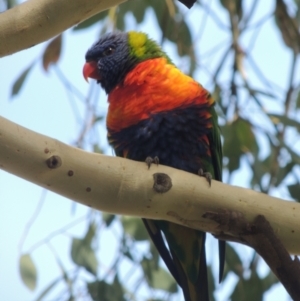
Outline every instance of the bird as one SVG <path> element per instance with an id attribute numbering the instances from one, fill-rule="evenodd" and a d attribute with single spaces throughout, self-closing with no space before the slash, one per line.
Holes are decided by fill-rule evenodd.
<path id="1" fill-rule="evenodd" d="M 87 50 L 85 57 L 85 63 L 83 67 L 83 75 L 86 80 L 95 79 L 107 93 L 109 106 L 106 121 L 108 142 L 113 148 L 117 156 L 139 161 L 146 161 L 149 166 L 154 162 L 206 177 L 210 186 L 212 178 L 222 182 L 222 148 L 217 114 L 215 108 L 215 102 L 210 93 L 200 84 L 191 77 L 180 71 L 160 45 L 143 32 L 131 31 L 127 32 L 113 31 L 104 35 Z M 209 295 L 205 243 L 206 233 L 167 221 L 159 220 L 143 219 L 144 224 L 155 246 L 170 272 L 178 284 L 182 288 L 185 301 L 209 301 Z M 225 241 L 219 241 L 219 282 L 223 275 L 225 259 Z"/>

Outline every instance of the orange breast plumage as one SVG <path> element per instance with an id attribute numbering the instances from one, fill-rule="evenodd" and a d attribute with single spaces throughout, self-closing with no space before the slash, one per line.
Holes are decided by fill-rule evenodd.
<path id="1" fill-rule="evenodd" d="M 119 131 L 148 118 L 152 114 L 195 105 L 211 106 L 213 101 L 208 92 L 198 83 L 190 77 L 184 74 L 172 64 L 168 64 L 165 58 L 158 58 L 145 61 L 139 64 L 127 74 L 123 82 L 116 87 L 109 95 L 108 99 L 109 103 L 109 109 L 107 119 L 107 127 L 113 131 Z M 207 110 L 202 118 L 210 118 L 209 113 Z"/>

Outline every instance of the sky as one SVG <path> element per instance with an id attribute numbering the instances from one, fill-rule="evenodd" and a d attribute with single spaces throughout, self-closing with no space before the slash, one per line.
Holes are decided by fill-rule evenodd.
<path id="1" fill-rule="evenodd" d="M 89 209 L 79 204 L 74 205 L 72 201 L 55 194 L 0 170 L 0 203 L 1 221 L 0 234 L 1 242 L 0 265 L 1 269 L 0 278 L 0 283 L 5 284 L 0 286 L 0 300 L 13 301 L 33 300 L 42 290 L 45 286 L 55 279 L 60 272 L 52 249 L 54 248 L 66 266 L 71 267 L 71 261 L 67 253 L 60 250 L 69 250 L 72 236 L 83 236 L 86 230 L 85 218 L 88 213 Z M 70 144 L 74 144 L 81 128 L 80 123 L 84 117 L 84 105 L 70 96 L 56 75 L 55 68 L 50 67 L 48 74 L 43 70 L 39 58 L 46 46 L 45 42 L 34 47 L 0 59 L 0 115 L 27 128 Z M 68 30 L 63 35 L 63 50 L 59 63 L 59 67 L 81 93 L 85 95 L 89 92 L 89 85 L 83 80 L 82 73 L 85 52 L 96 40 L 99 35 L 99 29 L 96 25 L 87 30 L 77 31 Z M 273 81 L 284 87 L 287 76 L 283 76 L 289 68 L 289 57 L 287 53 L 287 49 L 278 42 L 278 37 L 274 31 L 274 21 L 270 19 L 258 34 L 252 54 L 263 69 L 267 70 L 266 77 L 271 77 Z M 27 252 L 32 252 L 33 259 L 38 268 L 38 283 L 36 291 L 31 292 L 23 284 L 19 276 L 18 262 L 20 255 Z M 203 32 L 201 52 L 205 53 L 228 37 L 208 18 L 206 28 Z M 23 70 L 37 60 L 20 93 L 16 97 L 10 98 L 12 85 Z M 160 35 L 156 25 L 151 22 L 153 18 L 152 12 L 147 14 L 147 22 L 138 27 L 150 34 L 155 39 L 160 40 Z M 265 297 L 264 301 L 277 300 L 288 300 L 282 287 L 278 284 Z M 249 179 L 249 175 L 243 162 L 242 173 L 233 176 L 232 183 L 241 186 L 245 186 Z M 109 262 L 115 254 L 111 251 L 116 243 L 110 240 L 110 248 L 101 248 L 101 255 Z M 206 17 L 193 11 L 187 12 L 190 24 L 195 24 Z M 195 76 L 208 89 L 212 87 L 205 72 L 197 72 Z M 106 111 L 107 105 L 103 91 L 101 91 L 98 111 L 102 113 Z M 274 1 L 268 0 L 259 4 L 264 12 L 270 11 Z M 175 63 L 178 58 L 170 43 L 165 43 L 164 47 L 174 59 Z M 77 224 L 58 235 L 53 235 L 71 223 Z M 136 24 L 128 17 L 128 29 L 136 29 Z M 247 256 L 251 252 L 242 246 L 239 254 Z M 53 234 L 51 245 L 40 243 Z M 272 52 L 265 52 L 265 44 L 274 45 Z M 251 40 L 251 35 L 247 35 L 243 40 L 246 46 Z M 212 72 L 217 62 L 212 60 L 208 67 Z M 100 237 L 99 246 L 103 245 L 108 237 Z M 282 57 L 280 69 L 275 60 L 278 56 Z M 273 104 L 272 111 L 280 111 L 280 106 Z M 249 77 L 253 75 L 246 64 L 246 68 Z M 103 137 L 101 143 L 105 149 L 107 145 Z M 261 274 L 265 273 L 266 268 L 262 263 Z M 225 11 L 219 18 L 226 18 Z M 105 128 L 101 134 L 105 138 Z M 213 1 L 213 6 L 217 5 L 217 1 Z"/>

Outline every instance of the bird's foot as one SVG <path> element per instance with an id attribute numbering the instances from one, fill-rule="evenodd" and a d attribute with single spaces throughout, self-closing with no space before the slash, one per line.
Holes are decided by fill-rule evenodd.
<path id="1" fill-rule="evenodd" d="M 145 161 L 148 167 L 149 170 L 152 163 L 154 163 L 158 165 L 159 163 L 159 158 L 156 156 L 153 158 L 149 156 L 148 156 Z"/>
<path id="2" fill-rule="evenodd" d="M 202 168 L 201 167 L 198 171 L 198 175 L 202 177 L 205 177 L 207 181 L 209 184 L 210 187 L 211 185 L 212 176 L 211 173 L 207 172 L 204 172 Z"/>

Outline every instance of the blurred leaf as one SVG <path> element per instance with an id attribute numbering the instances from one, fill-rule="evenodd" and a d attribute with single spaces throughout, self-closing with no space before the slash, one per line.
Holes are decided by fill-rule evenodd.
<path id="1" fill-rule="evenodd" d="M 91 245 L 92 243 L 92 241 L 95 236 L 97 228 L 95 223 L 93 222 L 91 223 L 90 223 L 89 227 L 85 236 L 84 239 L 88 245 Z"/>
<path id="2" fill-rule="evenodd" d="M 29 73 L 34 65 L 35 62 L 33 62 L 25 69 L 14 83 L 12 89 L 11 93 L 11 97 L 18 94 L 20 91 Z"/>
<path id="3" fill-rule="evenodd" d="M 104 153 L 102 149 L 102 147 L 101 149 L 97 143 L 93 145 L 93 152 L 96 153 L 103 154 Z"/>
<path id="4" fill-rule="evenodd" d="M 223 149 L 224 157 L 227 157 L 229 161 L 228 162 L 227 167 L 229 170 L 229 172 L 231 172 L 238 169 L 240 165 L 240 158 L 242 154 L 241 149 L 241 144 L 235 132 L 232 128 L 233 128 L 232 124 L 225 124 L 227 125 L 221 127 L 222 131 L 222 134 L 224 138 L 224 142 Z"/>
<path id="5" fill-rule="evenodd" d="M 283 39 L 286 46 L 292 49 L 295 53 L 299 53 L 300 51 L 300 38 L 299 25 L 300 25 L 297 21 L 297 19 L 292 17 L 289 15 L 287 7 L 283 0 L 276 0 L 275 19 L 277 25 L 281 33 Z"/>
<path id="6" fill-rule="evenodd" d="M 159 262 L 160 256 L 157 249 L 151 239 L 150 244 L 150 251 L 152 255 L 152 259 L 153 265 L 155 269 L 159 267 Z"/>
<path id="7" fill-rule="evenodd" d="M 123 250 L 123 255 L 125 256 L 132 261 L 134 261 L 134 259 L 129 249 L 125 249 L 127 250 Z"/>
<path id="8" fill-rule="evenodd" d="M 79 266 L 83 267 L 89 272 L 96 276 L 97 274 L 98 262 L 96 257 L 95 252 L 92 248 L 91 244 L 96 232 L 96 227 L 94 223 L 91 223 L 85 236 L 83 239 L 73 238 L 71 248 L 71 257 L 74 263 L 78 265 Z"/>
<path id="9" fill-rule="evenodd" d="M 29 289 L 33 291 L 36 287 L 37 279 L 37 271 L 34 263 L 30 255 L 31 254 L 23 254 L 20 258 L 19 262 L 19 266 L 21 277 L 23 282 Z"/>
<path id="10" fill-rule="evenodd" d="M 295 4 L 297 5 L 296 18 L 298 22 L 299 25 L 300 21 L 300 0 L 294 0 Z"/>
<path id="11" fill-rule="evenodd" d="M 56 279 L 47 286 L 38 296 L 35 300 L 36 301 L 41 301 L 46 299 L 42 299 L 59 283 L 60 283 L 61 279 L 61 277 L 60 277 Z"/>
<path id="12" fill-rule="evenodd" d="M 270 289 L 273 285 L 279 283 L 279 280 L 278 279 L 271 270 L 270 270 L 268 274 L 262 279 L 261 279 L 263 287 L 263 290 L 266 291 Z"/>
<path id="13" fill-rule="evenodd" d="M 226 125 L 221 127 L 224 140 L 224 147 L 223 145 L 224 156 L 228 158 L 229 162 L 227 167 L 229 170 L 231 172 L 239 168 L 240 164 L 240 159 L 243 154 L 249 152 L 255 156 L 258 152 L 258 145 L 250 123 L 243 119 L 239 117 L 234 122 L 226 124 Z"/>
<path id="14" fill-rule="evenodd" d="M 300 166 L 300 156 L 285 143 L 283 143 L 283 145 L 289 153 L 291 155 L 292 159 L 292 160 L 295 164 L 299 164 Z"/>
<path id="15" fill-rule="evenodd" d="M 267 157 L 263 160 L 262 161 L 257 158 L 257 156 L 255 156 L 255 158 L 253 166 L 252 165 L 253 174 L 251 182 L 251 187 L 255 187 L 253 186 L 257 184 L 261 185 L 262 183 L 261 184 L 264 175 L 269 173 L 271 168 L 271 166 L 274 162 L 274 158 L 276 155 L 276 153 L 275 148 L 270 146 L 270 142 L 269 141 L 269 146 L 271 151 Z"/>
<path id="16" fill-rule="evenodd" d="M 59 60 L 61 52 L 62 44 L 62 35 L 58 35 L 60 36 L 55 37 L 47 46 L 43 54 L 43 67 L 46 72 L 47 72 L 50 64 L 55 64 Z"/>
<path id="17" fill-rule="evenodd" d="M 230 298 L 231 301 L 262 301 L 263 299 L 263 295 L 266 290 L 264 288 L 261 280 L 258 276 L 256 272 L 252 272 L 251 276 L 249 279 L 245 279 L 241 278 L 240 279 L 236 285 L 232 294 Z"/>
<path id="18" fill-rule="evenodd" d="M 174 293 L 178 291 L 178 288 L 174 278 L 170 275 L 171 274 L 161 267 L 155 268 L 155 265 L 153 261 L 146 258 L 144 258 L 141 262 L 142 267 L 146 276 L 147 284 L 148 282 L 149 286 L 155 289 L 159 289 L 164 290 L 170 293 Z"/>
<path id="19" fill-rule="evenodd" d="M 85 29 L 93 25 L 98 22 L 102 21 L 103 19 L 107 17 L 108 11 L 109 10 L 104 10 L 106 11 L 103 11 L 82 22 L 77 25 L 78 26 L 73 27 L 73 30 L 80 30 Z"/>
<path id="20" fill-rule="evenodd" d="M 177 6 L 171 1 L 161 1 L 155 0 L 150 2 L 155 14 L 158 23 L 163 33 L 163 37 L 176 44 L 179 56 L 188 56 L 191 58 L 191 62 L 189 74 L 191 75 L 195 69 L 195 55 L 190 28 L 185 21 L 182 14 L 179 10 Z"/>
<path id="21" fill-rule="evenodd" d="M 112 284 L 110 284 L 104 281 L 105 280 L 87 283 L 87 287 L 88 291 L 91 296 L 93 301 L 127 301 L 124 297 L 124 291 L 120 283 L 117 275 L 116 275 Z"/>
<path id="22" fill-rule="evenodd" d="M 209 296 L 209 300 L 211 301 L 215 301 L 214 294 L 214 292 L 216 288 L 213 274 L 212 269 L 212 268 L 209 264 L 207 267 L 208 276 L 208 280 Z"/>
<path id="23" fill-rule="evenodd" d="M 71 251 L 71 257 L 74 263 L 81 267 L 83 267 L 89 272 L 96 276 L 97 272 L 98 262 L 93 249 L 88 245 L 87 245 L 86 241 L 81 239 L 73 238 L 72 242 Z"/>
<path id="24" fill-rule="evenodd" d="M 231 16 L 235 16 L 235 14 L 238 18 L 238 20 L 241 20 L 243 16 L 243 13 L 242 0 L 220 0 L 221 3 L 224 8 L 228 10 L 228 11 Z"/>
<path id="25" fill-rule="evenodd" d="M 94 123 L 96 123 L 104 120 L 104 116 L 102 115 L 100 115 L 95 118 Z"/>
<path id="26" fill-rule="evenodd" d="M 292 198 L 293 198 L 297 201 L 300 202 L 300 183 L 295 183 L 297 184 L 292 184 L 287 186 L 290 194 Z"/>
<path id="27" fill-rule="evenodd" d="M 296 99 L 296 108 L 300 108 L 300 92 L 299 90 L 298 95 Z"/>
<path id="28" fill-rule="evenodd" d="M 121 4 L 118 8 L 118 13 L 117 18 L 119 19 L 123 19 L 123 25 L 124 23 L 124 17 L 127 13 L 131 12 L 133 15 L 137 23 L 141 23 L 144 21 L 146 9 L 150 7 L 149 5 L 149 1 L 145 0 L 135 0 L 131 1 L 128 1 Z"/>
<path id="29" fill-rule="evenodd" d="M 125 20 L 125 14 L 128 12 L 122 11 L 119 13 L 118 14 L 116 20 L 116 25 L 115 23 L 116 29 L 117 29 L 121 31 L 124 31 L 125 29 L 125 23 L 124 18 Z M 127 3 L 126 1 L 125 3 Z"/>
<path id="30" fill-rule="evenodd" d="M 191 54 L 190 49 L 193 45 L 192 40 L 192 38 L 189 26 L 187 24 L 183 19 L 182 21 L 177 23 L 177 27 L 176 36 L 175 35 L 174 41 L 177 45 L 178 51 L 178 53 L 180 56 L 189 55 Z"/>
<path id="31" fill-rule="evenodd" d="M 274 124 L 282 123 L 282 124 L 286 126 L 290 126 L 294 128 L 299 132 L 300 132 L 300 123 L 298 121 L 291 119 L 288 117 L 283 115 L 273 114 L 268 114 L 268 115 Z"/>
<path id="32" fill-rule="evenodd" d="M 102 218 L 108 228 L 114 220 L 116 216 L 116 215 L 111 214 L 107 213 L 102 213 Z"/>
<path id="33" fill-rule="evenodd" d="M 16 0 L 6 0 L 6 5 L 7 9 L 9 9 L 17 5 L 18 4 Z"/>
<path id="34" fill-rule="evenodd" d="M 290 162 L 283 167 L 280 168 L 278 173 L 276 177 L 276 182 L 274 184 L 275 187 L 279 186 L 285 178 L 291 171 L 295 165 L 294 161 Z"/>
<path id="35" fill-rule="evenodd" d="M 242 262 L 238 254 L 235 250 L 231 245 L 232 244 L 227 244 L 226 247 L 226 257 L 225 259 L 228 266 L 229 270 L 233 272 L 239 277 L 243 277 L 243 273 L 244 271 L 243 267 Z"/>
<path id="36" fill-rule="evenodd" d="M 192 7 L 195 2 L 196 4 L 196 0 L 177 0 L 180 2 L 184 4 L 187 8 L 191 8 Z"/>
<path id="37" fill-rule="evenodd" d="M 128 234 L 136 240 L 139 241 L 148 240 L 149 238 L 147 231 L 141 219 L 133 217 L 125 216 L 123 216 L 121 221 L 125 232 L 126 233 Z"/>

